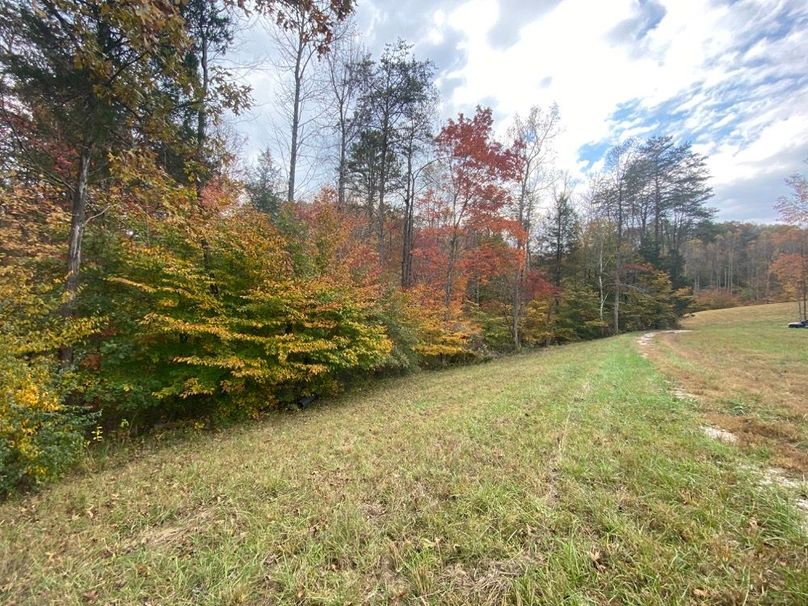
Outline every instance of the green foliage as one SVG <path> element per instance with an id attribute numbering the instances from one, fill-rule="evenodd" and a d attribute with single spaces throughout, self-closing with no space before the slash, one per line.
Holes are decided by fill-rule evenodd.
<path id="1" fill-rule="evenodd" d="M 566 342 L 599 338 L 608 334 L 608 324 L 601 318 L 598 294 L 587 286 L 575 283 L 568 283 L 561 296 L 556 316 L 556 338 L 558 342 Z"/>
<path id="2" fill-rule="evenodd" d="M 621 321 L 621 328 L 628 331 L 651 329 L 662 329 L 674 326 L 678 317 L 676 311 L 678 296 L 674 295 L 671 286 L 671 281 L 667 273 L 649 268 L 641 267 L 635 274 L 634 283 L 626 285 L 625 298 L 622 306 Z"/>
<path id="3" fill-rule="evenodd" d="M 45 359 L 29 361 L 13 355 L 4 347 L 0 346 L 0 495 L 4 495 L 16 488 L 41 484 L 57 477 L 77 461 L 83 452 L 84 440 L 83 435 L 91 418 L 85 411 L 61 405 L 63 395 L 53 380 L 53 370 Z"/>
<path id="4" fill-rule="evenodd" d="M 568 281 L 557 294 L 549 294 L 532 300 L 527 307 L 523 331 L 524 343 L 529 346 L 536 347 L 556 343 L 565 343 L 598 338 L 608 334 L 608 324 L 601 319 L 597 294 L 584 285 Z"/>
<path id="5" fill-rule="evenodd" d="M 474 323 L 480 327 L 480 337 L 484 351 L 510 351 L 514 345 L 511 330 L 511 320 L 508 306 L 503 302 L 493 301 L 483 306 L 477 305 L 469 305 L 468 313 Z"/>
<path id="6" fill-rule="evenodd" d="M 386 370 L 399 373 L 415 370 L 419 367 L 419 356 L 417 350 L 420 340 L 419 324 L 416 318 L 409 312 L 407 296 L 399 290 L 391 289 L 386 291 L 380 301 L 379 314 L 379 320 L 391 342 L 391 349 L 387 360 L 384 365 Z"/>
<path id="7" fill-rule="evenodd" d="M 282 204 L 282 197 L 280 193 L 282 189 L 280 171 L 275 164 L 269 149 L 265 149 L 259 155 L 254 165 L 249 168 L 245 185 L 245 190 L 250 202 L 256 209 L 266 213 L 273 218 L 278 217 Z"/>
<path id="8" fill-rule="evenodd" d="M 690 288 L 678 288 L 672 294 L 673 312 L 676 320 L 696 311 L 696 300 Z"/>

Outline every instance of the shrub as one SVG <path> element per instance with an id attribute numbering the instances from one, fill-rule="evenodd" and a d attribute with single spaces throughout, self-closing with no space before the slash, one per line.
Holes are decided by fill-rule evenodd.
<path id="1" fill-rule="evenodd" d="M 442 299 L 442 293 L 436 293 L 421 286 L 416 286 L 407 292 L 407 307 L 406 314 L 417 328 L 418 341 L 414 348 L 421 366 L 432 368 L 479 360 L 483 354 L 480 328 L 464 317 L 459 305 L 453 304 L 447 308 Z"/>
<path id="2" fill-rule="evenodd" d="M 420 327 L 417 315 L 411 305 L 407 293 L 397 289 L 388 289 L 380 301 L 378 320 L 383 327 L 391 343 L 391 350 L 383 366 L 383 370 L 393 373 L 404 373 L 418 369 L 419 364 L 419 357 L 417 349 L 419 343 Z"/>
<path id="3" fill-rule="evenodd" d="M 470 303 L 466 305 L 466 315 L 480 328 L 479 339 L 481 343 L 482 353 L 512 351 L 514 348 L 512 330 L 512 322 L 509 305 L 496 301 L 490 301 L 483 305 L 478 305 Z"/>
<path id="4" fill-rule="evenodd" d="M 89 418 L 82 410 L 62 406 L 59 390 L 52 380 L 52 370 L 44 360 L 28 362 L 12 355 L 3 348 L 0 352 L 0 496 L 16 488 L 40 484 L 54 479 L 78 460 L 83 452 L 84 434 Z"/>
<path id="5" fill-rule="evenodd" d="M 694 295 L 694 310 L 705 310 L 727 308 L 742 305 L 742 301 L 740 297 L 723 289 L 715 288 L 698 290 Z"/>
<path id="6" fill-rule="evenodd" d="M 74 344 L 94 330 L 91 321 L 60 318 L 56 312 L 61 301 L 55 293 L 60 290 L 57 283 L 35 285 L 34 272 L 21 265 L 10 264 L 0 268 L 0 494 L 5 494 L 16 487 L 37 485 L 55 478 L 79 458 L 84 444 L 83 433 L 90 418 L 84 411 L 64 406 L 68 377 L 57 373 L 55 355 L 57 349 Z"/>
<path id="7" fill-rule="evenodd" d="M 100 397 L 109 416 L 125 416 L 137 422 L 159 417 L 216 415 L 231 416 L 253 415 L 265 409 L 306 396 L 335 392 L 348 377 L 382 367 L 388 361 L 392 346 L 378 317 L 376 288 L 333 279 L 327 275 L 296 275 L 283 239 L 265 215 L 244 209 L 235 209 L 197 223 L 163 221 L 151 225 L 149 241 L 132 240 L 126 244 L 120 274 L 110 281 L 123 289 L 118 307 L 110 312 L 117 322 L 109 330 L 115 337 L 99 346 Z M 128 392 L 126 409 L 120 409 L 109 396 L 121 391 Z M 140 386 L 131 378 L 148 376 Z"/>

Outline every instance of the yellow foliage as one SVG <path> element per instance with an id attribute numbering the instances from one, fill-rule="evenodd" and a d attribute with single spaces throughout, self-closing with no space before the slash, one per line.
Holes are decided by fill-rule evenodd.
<path id="1" fill-rule="evenodd" d="M 408 291 L 405 306 L 405 313 L 416 326 L 418 333 L 418 341 L 414 348 L 426 366 L 442 365 L 453 362 L 475 358 L 477 354 L 472 344 L 479 335 L 480 329 L 464 317 L 457 306 L 446 307 L 440 297 L 440 293 L 436 293 L 424 287 L 417 287 Z"/>
<path id="2" fill-rule="evenodd" d="M 283 238 L 265 215 L 247 208 L 229 207 L 226 212 L 168 223 L 151 219 L 141 230 L 149 233 L 148 243 L 135 237 L 126 243 L 123 271 L 109 282 L 139 290 L 145 303 L 134 339 L 141 344 L 140 359 L 150 363 L 151 395 L 166 406 L 197 396 L 205 397 L 213 406 L 252 412 L 254 406 L 269 407 L 279 398 L 293 398 L 332 390 L 347 373 L 372 370 L 385 364 L 393 345 L 376 317 L 379 285 L 363 279 L 357 283 L 344 274 L 297 275 Z"/>
<path id="3" fill-rule="evenodd" d="M 50 296 L 45 285 L 33 286 L 29 269 L 13 265 L 0 268 L 0 495 L 21 483 L 40 483 L 55 477 L 76 455 L 81 443 L 81 432 L 76 423 L 64 413 L 58 388 L 53 385 L 51 367 L 55 351 L 89 334 L 93 329 L 93 321 L 55 319 L 54 312 L 59 300 Z"/>

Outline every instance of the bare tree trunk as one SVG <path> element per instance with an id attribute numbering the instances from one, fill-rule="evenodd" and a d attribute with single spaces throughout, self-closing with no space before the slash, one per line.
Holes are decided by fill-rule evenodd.
<path id="1" fill-rule="evenodd" d="M 79 284 L 81 264 L 81 252 L 83 236 L 85 226 L 88 195 L 88 187 L 92 150 L 92 144 L 89 137 L 85 137 L 85 141 L 80 153 L 75 183 L 71 205 L 71 221 L 69 233 L 68 252 L 68 270 L 65 286 L 66 298 L 62 308 L 62 316 L 71 318 L 75 313 L 75 307 Z M 59 352 L 63 364 L 68 365 L 72 363 L 73 355 L 72 347 L 65 347 Z"/>
<path id="2" fill-rule="evenodd" d="M 519 250 L 523 256 L 519 260 L 519 265 L 515 277 L 512 292 L 512 302 L 511 306 L 512 326 L 511 326 L 514 349 L 517 351 L 521 350 L 521 334 L 520 330 L 523 311 L 523 286 L 526 278 L 529 253 L 525 242 L 519 241 L 517 245 Z"/>
<path id="3" fill-rule="evenodd" d="M 521 348 L 520 322 L 522 313 L 521 299 L 522 295 L 521 287 L 521 283 L 523 279 L 520 262 L 520 269 L 517 274 L 512 293 L 512 325 L 511 327 L 514 347 L 518 352 Z"/>
<path id="4" fill-rule="evenodd" d="M 451 239 L 447 271 L 447 279 L 445 295 L 446 316 L 448 320 L 450 305 L 453 293 L 453 282 L 455 266 L 457 257 L 459 240 L 458 225 L 454 225 Z"/>
<path id="5" fill-rule="evenodd" d="M 525 214 L 528 196 L 528 182 L 531 170 L 531 165 L 528 161 L 523 170 L 518 209 L 518 223 L 525 231 L 525 239 L 517 241 L 517 247 L 522 256 L 515 276 L 511 304 L 512 324 L 511 328 L 514 347 L 518 352 L 521 348 L 521 340 L 520 327 L 523 310 L 522 309 L 523 286 L 526 278 L 529 255 L 527 244 L 529 237 L 530 226 L 526 220 Z"/>
<path id="6" fill-rule="evenodd" d="M 622 242 L 622 232 L 623 228 L 622 219 L 622 201 L 620 201 L 618 212 L 617 236 L 615 262 L 615 282 L 614 305 L 613 313 L 614 329 L 614 334 L 619 334 L 620 301 L 621 271 L 622 258 L 621 254 Z"/>
<path id="7" fill-rule="evenodd" d="M 802 320 L 808 320 L 808 251 L 804 242 L 801 242 L 800 250 L 800 254 L 802 262 L 802 307 Z"/>
<path id="8" fill-rule="evenodd" d="M 207 104 L 210 82 L 209 49 L 209 39 L 204 25 L 205 15 L 200 16 L 201 24 L 200 45 L 201 55 L 199 60 L 202 78 L 202 87 L 197 109 L 197 144 L 196 155 L 199 169 L 203 169 L 205 162 L 205 145 L 207 138 Z M 203 237 L 200 243 L 203 254 L 203 266 L 206 272 L 213 278 L 211 267 L 212 263 L 210 245 L 207 239 Z M 201 205 L 203 193 L 207 178 L 203 179 L 203 175 L 197 174 L 195 180 L 197 203 Z M 216 284 L 211 284 L 210 290 L 214 294 L 218 294 L 218 288 Z"/>
<path id="9" fill-rule="evenodd" d="M 402 258 L 401 281 L 402 288 L 407 288 L 412 285 L 412 253 L 414 229 L 414 215 L 415 181 L 413 176 L 412 161 L 412 155 L 410 152 L 407 157 L 407 183 L 405 195 L 405 211 L 403 231 L 403 243 Z"/>
<path id="10" fill-rule="evenodd" d="M 388 145 L 389 144 L 387 123 L 385 122 L 382 130 L 383 134 L 382 137 L 381 154 L 379 176 L 379 195 L 378 218 L 378 239 L 379 261 L 380 266 L 384 269 L 385 263 L 385 250 L 384 233 L 385 211 L 385 200 L 387 180 L 387 172 L 389 168 L 387 163 Z"/>
<path id="11" fill-rule="evenodd" d="M 291 203 L 295 201 L 295 187 L 297 158 L 298 154 L 301 98 L 302 74 L 301 75 L 302 59 L 304 48 L 302 39 L 298 45 L 295 62 L 294 79 L 294 91 L 292 113 L 289 175 L 288 184 L 287 201 Z"/>
<path id="12" fill-rule="evenodd" d="M 604 311 L 606 298 L 603 283 L 603 243 L 601 239 L 599 244 L 598 269 L 599 304 L 599 318 L 602 323 L 604 320 Z"/>
<path id="13" fill-rule="evenodd" d="M 347 171 L 347 139 L 346 126 L 344 122 L 344 118 L 341 117 L 339 158 L 338 163 L 338 198 L 337 203 L 339 209 L 344 209 L 346 201 Z"/>
<path id="14" fill-rule="evenodd" d="M 208 95 L 209 81 L 208 42 L 206 33 L 203 26 L 200 40 L 201 48 L 200 66 L 202 71 L 202 92 L 201 99 L 198 100 L 197 119 L 197 160 L 201 165 L 204 161 L 204 146 L 207 134 L 207 107 L 206 103 Z M 198 174 L 196 179 L 197 189 L 197 197 L 201 198 L 202 183 Z"/>
<path id="15" fill-rule="evenodd" d="M 375 187 L 370 187 L 366 198 L 365 209 L 367 222 L 366 229 L 366 234 L 368 239 L 372 238 L 373 231 L 374 209 Z"/>
<path id="16" fill-rule="evenodd" d="M 661 239 L 660 227 L 662 207 L 661 200 L 661 193 L 660 188 L 659 177 L 657 174 L 654 179 L 655 190 L 654 203 L 654 262 L 659 263 L 661 254 L 660 237 Z"/>
<path id="17" fill-rule="evenodd" d="M 68 297 L 68 301 L 65 307 L 72 312 L 72 308 L 78 288 L 81 262 L 81 252 L 82 240 L 85 224 L 87 196 L 91 149 L 88 147 L 83 149 L 80 156 L 75 188 L 71 208 L 71 222 L 69 236 L 68 261 L 68 273 L 66 283 L 66 290 Z"/>
<path id="18" fill-rule="evenodd" d="M 523 312 L 523 297 L 524 289 L 527 273 L 527 265 L 529 257 L 529 252 L 527 246 L 526 241 L 520 241 L 517 245 L 521 256 L 514 280 L 512 292 L 511 310 L 512 322 L 511 328 L 514 348 L 518 351 L 521 350 L 522 345 L 521 340 L 521 323 Z"/>

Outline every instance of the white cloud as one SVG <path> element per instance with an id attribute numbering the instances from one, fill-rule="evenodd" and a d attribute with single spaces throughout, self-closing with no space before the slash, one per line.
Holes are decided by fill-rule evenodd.
<path id="1" fill-rule="evenodd" d="M 360 0 L 357 11 L 366 42 L 378 53 L 383 43 L 399 36 L 412 38 L 418 52 L 434 52 L 447 97 L 442 105 L 446 116 L 471 111 L 479 103 L 492 104 L 502 134 L 514 112 L 524 113 L 533 105 L 559 104 L 564 130 L 558 142 L 558 158 L 564 168 L 580 171 L 586 167 L 580 156 L 582 146 L 647 134 L 656 129 L 693 141 L 698 150 L 710 154 L 709 165 L 715 177 L 716 205 L 726 208 L 725 219 L 742 207 L 738 185 L 756 177 L 775 184 L 790 171 L 798 169 L 808 136 L 808 75 L 804 74 L 808 49 L 808 5 L 798 0 L 742 0 L 731 3 L 714 0 L 612 0 L 606 3 L 589 0 L 545 0 L 522 4 L 505 0 L 448 0 L 437 5 L 426 0 Z M 773 216 L 770 206 L 764 209 L 758 186 L 755 216 Z M 510 33 L 503 45 L 502 27 L 506 22 Z M 632 107 L 636 111 L 614 114 L 619 108 Z M 772 191 L 772 201 L 781 192 Z"/>
<path id="2" fill-rule="evenodd" d="M 690 91 L 693 96 L 675 108 L 688 114 L 682 119 L 661 126 L 671 134 L 702 139 L 720 136 L 728 126 L 733 143 L 714 140 L 701 148 L 716 154 L 708 162 L 715 176 L 716 203 L 721 205 L 722 186 L 747 179 L 752 175 L 767 175 L 790 168 L 798 159 L 785 163 L 780 152 L 790 148 L 800 152 L 794 141 L 805 141 L 808 128 L 804 82 L 800 93 L 789 92 L 781 79 L 802 69 L 808 52 L 808 33 L 797 25 L 785 36 L 762 37 L 752 44 L 752 36 L 777 29 L 776 15 L 808 15 L 808 9 L 795 2 L 746 1 L 728 5 L 699 0 L 665 0 L 663 19 L 640 39 L 616 40 L 609 34 L 637 17 L 641 4 L 630 0 L 594 3 L 588 0 L 566 0 L 544 15 L 522 27 L 518 41 L 507 49 L 492 47 L 487 34 L 496 22 L 498 3 L 494 0 L 472 0 L 455 9 L 446 25 L 464 33 L 462 48 L 469 57 L 464 65 L 450 74 L 464 83 L 455 89 L 448 105 L 451 109 L 468 111 L 482 100 L 492 100 L 499 117 L 525 111 L 533 104 L 559 103 L 565 128 L 558 145 L 560 161 L 569 168 L 581 168 L 579 153 L 581 146 L 611 139 L 645 135 L 668 117 L 652 113 L 661 105 Z M 635 115 L 616 121 L 611 117 L 621 105 L 634 101 L 648 119 L 639 121 Z M 740 99 L 737 105 L 726 106 L 721 97 L 735 87 L 747 87 L 748 100 Z M 780 162 L 769 160 L 780 153 Z"/>

